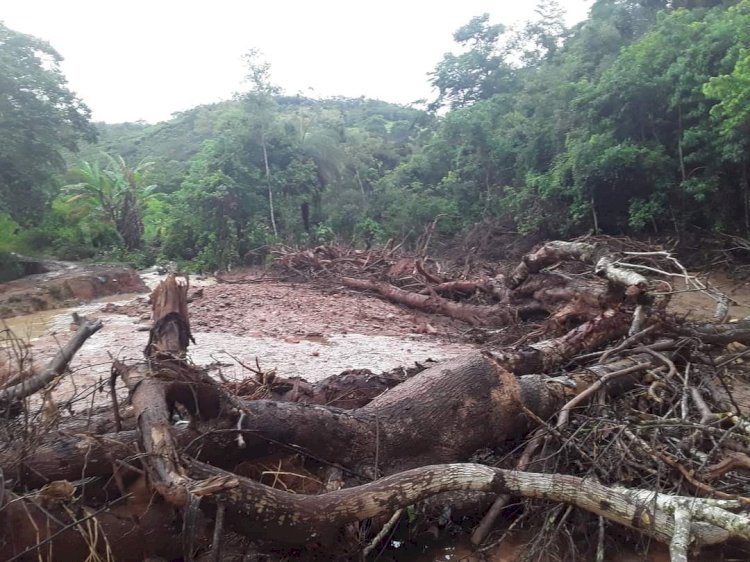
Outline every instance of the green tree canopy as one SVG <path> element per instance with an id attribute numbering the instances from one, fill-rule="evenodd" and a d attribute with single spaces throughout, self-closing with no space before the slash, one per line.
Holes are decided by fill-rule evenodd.
<path id="1" fill-rule="evenodd" d="M 90 110 L 67 88 L 65 79 L 59 67 L 62 57 L 47 43 L 34 37 L 13 31 L 0 22 L 0 137 L 0 212 L 5 212 L 18 222 L 26 224 L 41 221 L 43 208 L 52 194 L 51 178 L 54 173 L 65 169 L 63 150 L 75 151 L 80 140 L 92 140 L 96 132 L 89 122 Z"/>

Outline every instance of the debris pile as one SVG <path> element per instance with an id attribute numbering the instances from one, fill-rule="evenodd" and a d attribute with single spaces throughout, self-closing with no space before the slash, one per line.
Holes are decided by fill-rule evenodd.
<path id="1" fill-rule="evenodd" d="M 250 555 L 281 559 L 355 559 L 389 552 L 428 529 L 467 532 L 476 548 L 486 552 L 515 529 L 534 528 L 540 532 L 527 548 L 527 558 L 543 560 L 554 549 L 562 559 L 608 559 L 616 534 L 669 544 L 673 560 L 686 560 L 689 552 L 720 546 L 750 553 L 749 481 L 750 467 L 750 391 L 744 361 L 750 351 L 750 320 L 729 321 L 730 300 L 689 273 L 669 252 L 598 239 L 547 242 L 513 266 L 475 272 L 474 267 L 442 267 L 422 255 L 406 257 L 393 248 L 365 251 L 328 246 L 278 253 L 277 269 L 316 281 L 334 282 L 489 331 L 510 325 L 526 333 L 512 345 L 491 345 L 437 365 L 377 375 L 365 370 L 346 372 L 313 385 L 250 365 L 245 382 L 216 381 L 186 357 L 191 338 L 187 285 L 172 275 L 152 294 L 153 323 L 142 364 L 113 363 L 111 385 L 119 377 L 129 390 L 129 401 L 98 410 L 29 399 L 61 375 L 74 352 L 99 325 L 81 319 L 78 331 L 44 372 L 11 375 L 2 386 L 0 534 L 0 560 L 140 560 L 149 557 L 236 561 Z M 670 297 L 679 291 L 702 291 L 716 303 L 712 322 L 694 323 L 670 311 Z M 13 358 L 15 343 L 4 351 Z"/>

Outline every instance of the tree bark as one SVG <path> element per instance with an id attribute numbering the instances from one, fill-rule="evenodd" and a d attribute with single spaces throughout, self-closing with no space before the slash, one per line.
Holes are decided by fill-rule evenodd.
<path id="1" fill-rule="evenodd" d="M 389 300 L 431 313 L 444 315 L 473 325 L 502 326 L 514 323 L 525 314 L 538 312 L 541 307 L 534 307 L 530 310 L 502 304 L 491 306 L 482 306 L 462 304 L 437 296 L 424 295 L 403 290 L 385 282 L 345 277 L 341 279 L 344 285 L 360 290 L 371 290 L 377 292 Z"/>
<path id="2" fill-rule="evenodd" d="M 671 516 L 651 503 L 637 501 L 634 497 L 590 480 L 567 475 L 553 475 L 507 470 L 474 464 L 455 464 L 424 466 L 383 478 L 369 484 L 313 496 L 290 493 L 265 486 L 205 464 L 195 461 L 189 463 L 190 475 L 197 479 L 215 479 L 216 487 L 207 494 L 226 505 L 226 525 L 246 536 L 288 545 L 326 546 L 340 531 L 345 524 L 389 514 L 437 494 L 452 491 L 474 491 L 513 495 L 568 503 L 645 534 L 663 543 L 669 543 L 674 533 L 674 522 Z M 721 528 L 709 525 L 692 527 L 693 535 L 701 545 L 727 541 L 731 533 Z M 744 517 L 746 531 L 750 527 L 750 519 Z"/>

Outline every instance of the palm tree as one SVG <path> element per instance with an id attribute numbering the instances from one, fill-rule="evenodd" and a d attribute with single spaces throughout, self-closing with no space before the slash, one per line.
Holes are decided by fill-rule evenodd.
<path id="1" fill-rule="evenodd" d="M 107 167 L 103 169 L 99 162 L 84 161 L 71 171 L 80 182 L 63 186 L 63 192 L 69 194 L 68 202 L 80 202 L 87 205 L 91 211 L 99 214 L 103 220 L 111 224 L 116 229 L 127 250 L 134 250 L 141 248 L 143 244 L 143 225 L 140 206 L 142 202 L 154 189 L 154 185 L 144 186 L 144 171 L 154 163 L 145 161 L 131 169 L 121 156 L 114 157 L 104 153 Z"/>

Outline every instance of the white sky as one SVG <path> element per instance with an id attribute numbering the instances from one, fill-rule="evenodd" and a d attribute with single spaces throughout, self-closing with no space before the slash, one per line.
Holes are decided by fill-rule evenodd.
<path id="1" fill-rule="evenodd" d="M 272 66 L 272 80 L 288 93 L 320 97 L 339 95 L 349 97 L 365 96 L 405 104 L 421 98 L 433 98 L 426 74 L 433 69 L 444 53 L 455 49 L 451 34 L 475 15 L 490 12 L 492 23 L 510 24 L 531 17 L 536 2 L 523 0 L 208 0 L 131 0 L 125 3 L 108 0 L 0 0 L 0 20 L 12 29 L 46 39 L 66 59 L 62 67 L 71 88 L 91 107 L 94 119 L 112 122 L 143 120 L 154 122 L 199 104 L 220 101 L 243 89 L 244 68 L 241 56 L 251 48 L 259 48 Z M 559 0 L 567 8 L 569 24 L 583 19 L 592 0 Z"/>

